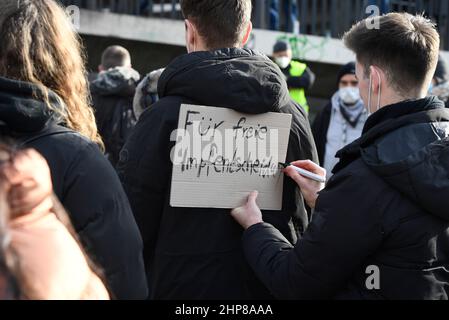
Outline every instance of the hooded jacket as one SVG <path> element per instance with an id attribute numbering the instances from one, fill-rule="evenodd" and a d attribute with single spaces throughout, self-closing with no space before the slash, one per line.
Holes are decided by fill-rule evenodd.
<path id="1" fill-rule="evenodd" d="M 142 113 L 147 109 L 151 107 L 159 98 L 157 94 L 159 78 L 165 69 L 159 69 L 151 72 L 144 77 L 136 88 L 136 92 L 133 101 L 133 105 L 134 113 L 137 119 L 139 119 Z"/>
<path id="2" fill-rule="evenodd" d="M 97 124 L 99 132 L 104 141 L 106 149 L 106 153 L 113 166 L 117 164 L 120 151 L 125 143 L 136 123 L 136 118 L 133 108 L 133 99 L 140 76 L 138 72 L 131 68 L 121 67 L 116 67 L 99 74 L 97 79 L 92 82 L 90 87 Z"/>
<path id="3" fill-rule="evenodd" d="M 280 69 L 266 57 L 245 49 L 223 49 L 213 52 L 197 52 L 179 57 L 168 66 L 159 81 L 159 96 L 161 100 L 143 113 L 133 133 L 122 151 L 119 171 L 130 201 L 144 240 L 144 255 L 151 294 L 153 299 L 262 299 L 271 297 L 249 268 L 244 259 L 240 241 L 243 229 L 230 217 L 229 210 L 217 209 L 173 208 L 169 204 L 172 167 L 170 153 L 175 143 L 170 141 L 170 135 L 178 126 L 179 111 L 182 103 L 229 108 L 243 113 L 260 114 L 272 112 L 293 114 L 293 119 L 287 161 L 302 159 L 318 159 L 308 121 L 304 112 L 290 99 L 288 89 Z M 309 219 L 295 184 L 285 179 L 283 210 L 279 212 L 264 212 L 265 219 L 277 226 L 285 237 L 294 244 L 307 225 Z"/>
<path id="4" fill-rule="evenodd" d="M 54 191 L 68 212 L 76 231 L 86 250 L 95 262 L 104 269 L 108 286 L 113 296 L 120 299 L 146 299 L 147 291 L 142 255 L 142 241 L 126 195 L 114 170 L 95 144 L 82 136 L 66 128 L 58 114 L 65 112 L 65 106 L 61 99 L 52 91 L 48 92 L 48 104 L 46 103 L 41 89 L 34 84 L 0 78 L 0 133 L 4 139 L 13 139 L 24 146 L 36 149 L 45 157 L 51 169 Z"/>
<path id="5" fill-rule="evenodd" d="M 246 231 L 244 238 L 245 252 L 248 260 L 258 275 L 276 297 L 286 299 L 363 299 L 418 300 L 424 299 L 447 300 L 449 296 L 449 182 L 449 113 L 442 102 L 434 97 L 420 100 L 408 101 L 385 107 L 371 116 L 366 123 L 362 137 L 339 152 L 340 162 L 334 170 L 334 176 L 319 196 L 312 221 L 303 238 L 294 247 L 270 224 L 258 224 Z"/>

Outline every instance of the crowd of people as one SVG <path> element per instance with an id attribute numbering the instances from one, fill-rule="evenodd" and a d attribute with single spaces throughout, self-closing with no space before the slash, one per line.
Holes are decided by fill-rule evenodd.
<path id="1" fill-rule="evenodd" d="M 315 82 L 315 74 L 304 61 L 294 60 L 289 42 L 280 41 L 274 44 L 272 59 L 245 47 L 252 30 L 250 0 L 181 0 L 181 8 L 185 19 L 187 52 L 166 66 L 142 76 L 133 68 L 130 51 L 118 45 L 105 48 L 97 77 L 88 84 L 84 49 L 59 4 L 53 0 L 2 0 L 0 8 L 0 299 L 127 299 L 180 300 L 369 299 L 449 299 L 449 214 L 446 210 L 449 188 L 449 75 L 443 57 L 439 56 L 440 38 L 434 24 L 421 15 L 394 13 L 379 16 L 380 29 L 373 29 L 364 21 L 357 22 L 343 37 L 344 44 L 355 53 L 357 60 L 344 65 L 336 76 L 336 91 L 311 125 L 308 114 L 313 108 L 306 95 Z M 282 211 L 259 210 L 257 190 L 248 195 L 248 204 L 234 210 L 172 207 L 170 203 L 172 168 L 171 153 L 175 143 L 170 137 L 177 128 L 182 103 L 226 108 L 247 114 L 283 113 L 292 115 L 286 162 L 323 177 L 327 183 L 317 182 L 300 175 L 291 165 L 285 171 Z M 367 286 L 368 272 L 374 268 L 381 276 L 373 287 Z"/>

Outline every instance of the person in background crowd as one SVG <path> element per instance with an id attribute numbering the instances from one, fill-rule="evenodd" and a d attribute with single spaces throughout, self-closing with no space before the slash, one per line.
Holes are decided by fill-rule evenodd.
<path id="1" fill-rule="evenodd" d="M 270 0 L 269 3 L 269 15 L 270 29 L 277 31 L 281 30 L 292 33 L 296 33 L 300 30 L 294 30 L 298 26 L 298 9 L 296 1 L 288 1 Z M 281 28 L 281 21 L 283 22 L 282 25 L 283 28 Z"/>
<path id="2" fill-rule="evenodd" d="M 169 138 L 178 127 L 180 105 L 185 103 L 226 108 L 249 114 L 264 114 L 270 112 L 292 114 L 292 122 L 287 161 L 292 161 L 296 158 L 318 160 L 309 122 L 305 113 L 290 97 L 283 75 L 275 64 L 265 56 L 251 50 L 242 48 L 249 38 L 252 29 L 251 18 L 251 0 L 182 0 L 181 5 L 185 19 L 188 54 L 178 57 L 166 68 L 159 81 L 159 101 L 141 116 L 135 129 L 122 151 L 118 170 L 130 200 L 144 240 L 144 254 L 151 295 L 153 299 L 173 300 L 224 299 L 268 299 L 273 298 L 251 271 L 245 261 L 240 243 L 242 231 L 224 209 L 211 209 L 171 207 L 169 203 L 173 165 L 170 156 L 175 143 Z M 283 211 L 264 211 L 264 218 L 280 229 L 286 238 L 294 244 L 308 225 L 308 217 L 304 203 L 294 182 L 285 180 L 284 188 Z M 215 17 L 227 17 L 222 20 Z"/>
<path id="3" fill-rule="evenodd" d="M 33 150 L 22 150 L 14 153 L 11 148 L 1 145 L 0 150 L 1 163 L 0 168 L 0 247 L 0 300 L 8 299 L 45 300 L 104 300 L 109 299 L 109 295 L 104 285 L 100 279 L 98 268 L 92 263 L 78 242 L 72 228 L 67 215 L 53 194 L 50 172 L 47 163 L 39 153 Z"/>
<path id="4" fill-rule="evenodd" d="M 344 37 L 345 45 L 356 53 L 357 64 L 356 71 L 362 98 L 372 114 L 367 122 L 362 137 L 340 151 L 340 162 L 334 170 L 335 174 L 326 186 L 301 176 L 290 166 L 285 173 L 297 182 L 309 206 L 315 209 L 312 220 L 302 239 L 294 246 L 271 225 L 264 222 L 256 203 L 257 193 L 252 193 L 246 206 L 235 210 L 231 213 L 246 230 L 242 240 L 247 259 L 259 277 L 278 299 L 428 300 L 448 300 L 449 296 L 449 138 L 449 111 L 438 98 L 426 95 L 437 65 L 440 39 L 434 24 L 422 16 L 403 13 L 393 13 L 379 17 L 380 28 L 372 30 L 366 20 L 358 22 Z M 325 177 L 325 170 L 310 161 L 299 161 L 292 164 Z"/>
<path id="5" fill-rule="evenodd" d="M 144 15 L 148 15 L 150 10 L 150 1 L 148 0 L 139 0 L 139 10 L 140 14 Z"/>
<path id="6" fill-rule="evenodd" d="M 273 52 L 273 58 L 275 62 L 280 68 L 285 77 L 292 99 L 296 102 L 308 113 L 310 108 L 307 101 L 306 95 L 306 91 L 312 87 L 315 81 L 315 75 L 306 64 L 293 60 L 291 47 L 289 43 L 285 41 L 279 41 L 274 45 Z"/>
<path id="7" fill-rule="evenodd" d="M 449 107 L 449 72 L 447 63 L 441 55 L 440 55 L 436 70 L 431 85 L 429 89 L 429 95 L 436 96 L 445 103 L 446 107 Z"/>
<path id="8" fill-rule="evenodd" d="M 126 196 L 116 173 L 101 151 L 102 141 L 98 134 L 92 110 L 89 106 L 89 93 L 80 41 L 62 8 L 54 0 L 1 0 L 0 5 L 0 136 L 14 139 L 19 145 L 36 149 L 45 157 L 51 169 L 54 191 L 68 212 L 75 229 L 86 251 L 105 272 L 105 279 L 112 296 L 119 299 L 145 299 L 148 295 L 142 255 L 142 240 Z"/>
<path id="9" fill-rule="evenodd" d="M 339 89 L 333 96 L 330 102 L 316 118 L 312 127 L 312 130 L 315 140 L 321 165 L 325 168 L 330 179 L 332 170 L 338 162 L 336 155 L 338 151 L 361 136 L 365 123 L 369 115 L 365 107 L 359 91 L 355 63 L 351 62 L 341 68 L 337 78 L 337 82 Z"/>
<path id="10" fill-rule="evenodd" d="M 159 69 L 149 73 L 149 74 L 144 77 L 137 87 L 136 92 L 133 103 L 134 113 L 137 119 L 138 120 L 144 111 L 148 109 L 155 103 L 159 100 L 157 89 L 158 89 L 158 85 L 159 79 L 161 75 L 165 69 Z"/>
<path id="11" fill-rule="evenodd" d="M 294 1 L 283 1 L 283 3 L 285 11 L 287 28 L 287 32 L 298 34 L 300 33 L 299 27 L 298 6 L 298 2 L 293 0 Z"/>
<path id="12" fill-rule="evenodd" d="M 137 85 L 140 79 L 140 74 L 132 68 L 130 52 L 126 49 L 120 46 L 110 46 L 103 53 L 98 77 L 91 83 L 90 88 L 98 129 L 101 136 L 105 144 L 106 154 L 114 167 L 116 166 L 119 159 L 119 154 L 136 123 L 136 118 L 133 108 L 133 100 L 136 90 Z"/>
<path id="13" fill-rule="evenodd" d="M 279 4 L 279 0 L 271 0 L 269 3 L 270 30 L 279 31 L 280 29 L 280 24 L 281 18 Z M 254 4 L 257 5 L 257 3 Z"/>

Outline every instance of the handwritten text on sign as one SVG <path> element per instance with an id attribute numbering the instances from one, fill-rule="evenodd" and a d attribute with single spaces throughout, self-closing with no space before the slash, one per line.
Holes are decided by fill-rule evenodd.
<path id="1" fill-rule="evenodd" d="M 282 210 L 283 175 L 279 167 L 279 162 L 285 162 L 291 125 L 291 115 L 272 113 L 257 115 L 248 115 L 239 113 L 230 109 L 189 105 L 181 105 L 178 130 L 171 138 L 177 142 L 172 154 L 173 165 L 173 173 L 171 195 L 171 206 L 176 207 L 217 208 L 229 209 L 238 207 L 245 204 L 250 191 L 258 190 L 260 195 L 258 201 L 259 206 L 264 210 Z"/>

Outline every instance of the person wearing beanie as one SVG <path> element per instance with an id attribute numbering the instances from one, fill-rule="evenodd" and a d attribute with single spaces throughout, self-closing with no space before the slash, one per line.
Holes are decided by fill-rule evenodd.
<path id="1" fill-rule="evenodd" d="M 342 66 L 337 77 L 337 83 L 339 90 L 334 94 L 329 103 L 317 117 L 314 122 L 312 129 L 318 152 L 321 165 L 327 170 L 329 180 L 333 168 L 339 162 L 335 155 L 338 151 L 355 140 L 360 137 L 365 123 L 369 115 L 362 101 L 358 87 L 358 81 L 355 75 L 356 70 L 354 61 Z"/>
<path id="2" fill-rule="evenodd" d="M 276 64 L 278 65 L 285 76 L 291 97 L 296 102 L 309 114 L 310 108 L 306 96 L 306 90 L 309 90 L 313 85 L 315 81 L 315 75 L 306 64 L 293 60 L 293 56 L 291 47 L 289 43 L 285 41 L 277 41 L 273 48 L 273 58 Z"/>
<path id="3" fill-rule="evenodd" d="M 447 63 L 440 54 L 435 74 L 433 78 L 432 83 L 429 89 L 429 96 L 436 96 L 445 103 L 446 107 L 449 107 L 449 72 Z"/>

